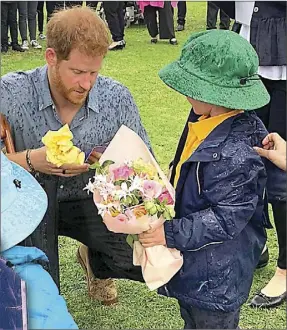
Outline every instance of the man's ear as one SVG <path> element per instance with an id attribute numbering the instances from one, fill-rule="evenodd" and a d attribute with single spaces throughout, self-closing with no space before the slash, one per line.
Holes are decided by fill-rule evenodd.
<path id="1" fill-rule="evenodd" d="M 46 61 L 49 66 L 55 66 L 57 63 L 57 56 L 55 50 L 52 48 L 47 48 L 45 53 L 45 57 Z"/>

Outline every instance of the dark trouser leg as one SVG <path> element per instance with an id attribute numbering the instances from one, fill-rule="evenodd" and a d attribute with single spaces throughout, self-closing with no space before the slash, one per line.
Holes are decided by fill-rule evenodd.
<path id="1" fill-rule="evenodd" d="M 101 217 L 97 215 L 98 211 L 92 199 L 85 200 L 64 202 L 59 203 L 59 234 L 73 238 L 89 247 L 90 256 L 90 264 L 96 278 L 102 279 L 113 278 L 125 278 L 139 281 L 143 281 L 141 268 L 133 266 L 132 250 L 126 242 L 126 235 L 109 232 L 103 222 Z"/>
<path id="2" fill-rule="evenodd" d="M 23 41 L 28 39 L 27 36 L 27 25 L 28 7 L 28 1 L 18 1 L 19 22 L 19 28 L 22 41 L 23 43 Z"/>
<path id="3" fill-rule="evenodd" d="M 154 38 L 158 35 L 159 31 L 158 33 L 157 15 L 157 11 L 158 9 L 157 7 L 147 6 L 144 9 L 144 16 L 147 26 L 148 31 L 151 37 Z"/>
<path id="4" fill-rule="evenodd" d="M 278 201 L 271 203 L 273 212 L 278 242 L 279 248 L 279 254 L 277 262 L 277 266 L 281 269 L 286 269 L 286 202 Z"/>
<path id="5" fill-rule="evenodd" d="M 8 10 L 9 4 L 1 2 L 1 46 L 8 46 Z"/>
<path id="6" fill-rule="evenodd" d="M 164 8 L 160 8 L 159 11 L 159 29 L 160 39 L 170 39 L 175 38 L 174 25 L 173 16 L 173 12 L 172 8 L 171 3 L 170 1 L 165 1 L 164 4 Z"/>
<path id="7" fill-rule="evenodd" d="M 36 33 L 37 27 L 36 23 L 37 11 L 37 5 L 38 5 L 37 1 L 28 1 L 28 24 L 30 40 L 36 40 Z"/>
<path id="8" fill-rule="evenodd" d="M 286 81 L 274 81 L 265 79 L 261 79 L 267 89 L 270 95 L 271 99 L 269 104 L 260 109 L 256 110 L 257 115 L 263 122 L 269 132 L 276 132 L 286 140 Z M 275 225 L 278 239 L 279 249 L 278 267 L 282 269 L 286 269 L 286 202 L 282 201 L 276 201 L 273 199 L 271 199 L 272 208 L 273 212 Z M 283 182 L 286 182 L 286 177 L 283 172 L 282 178 Z M 271 195 L 278 195 L 278 191 L 274 191 Z"/>
<path id="9" fill-rule="evenodd" d="M 186 17 L 186 11 L 187 13 L 186 5 L 186 1 L 178 1 L 177 7 L 178 9 L 178 14 L 177 23 L 184 26 L 186 21 L 185 19 Z"/>
<path id="10" fill-rule="evenodd" d="M 124 21 L 123 6 L 123 2 L 117 1 L 103 1 L 103 6 L 106 18 L 110 31 L 111 32 L 113 41 L 117 42 L 123 40 L 124 34 Z"/>
<path id="11" fill-rule="evenodd" d="M 223 29 L 228 30 L 230 27 L 230 19 L 228 15 L 222 10 L 220 10 L 220 29 Z"/>
<path id="12" fill-rule="evenodd" d="M 208 31 L 210 29 L 216 29 L 217 16 L 218 14 L 219 9 L 213 2 L 209 1 L 207 3 L 207 20 L 206 22 Z"/>
<path id="13" fill-rule="evenodd" d="M 16 44 L 18 44 L 18 33 L 17 14 L 17 2 L 15 2 L 9 4 L 8 13 L 8 20 L 10 28 L 10 33 L 12 42 L 12 46 Z"/>
<path id="14" fill-rule="evenodd" d="M 38 17 L 38 29 L 40 34 L 44 33 L 43 32 L 44 15 L 44 9 L 43 11 L 44 5 L 44 1 L 38 1 L 37 9 Z"/>
<path id="15" fill-rule="evenodd" d="M 53 13 L 55 11 L 64 7 L 64 1 L 46 1 L 47 17 L 47 21 L 49 20 Z"/>
<path id="16" fill-rule="evenodd" d="M 58 245 L 58 204 L 56 196 L 58 179 L 53 178 L 42 183 L 42 186 L 46 192 L 48 197 L 48 208 L 46 213 L 42 221 L 35 231 L 19 245 L 29 246 L 33 246 L 38 248 L 44 252 L 47 256 L 49 260 L 48 265 L 42 265 L 50 274 L 58 287 L 60 288 L 59 266 Z"/>
<path id="17" fill-rule="evenodd" d="M 184 329 L 238 329 L 239 319 L 240 313 L 240 309 L 233 312 L 212 311 L 208 310 L 199 309 L 188 305 L 182 302 L 179 302 L 180 308 L 181 317 L 182 317 L 185 323 Z"/>

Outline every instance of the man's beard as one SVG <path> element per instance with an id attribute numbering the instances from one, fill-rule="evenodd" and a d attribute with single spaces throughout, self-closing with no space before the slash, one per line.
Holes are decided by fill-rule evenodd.
<path id="1" fill-rule="evenodd" d="M 76 105 L 82 105 L 85 101 L 87 97 L 89 91 L 84 90 L 79 87 L 77 88 L 73 88 L 69 89 L 64 85 L 63 81 L 59 72 L 59 68 L 57 67 L 56 66 L 55 70 L 52 75 L 52 81 L 54 86 L 57 90 L 58 93 L 68 101 L 73 104 Z M 78 94 L 76 91 L 83 93 L 84 94 Z"/>

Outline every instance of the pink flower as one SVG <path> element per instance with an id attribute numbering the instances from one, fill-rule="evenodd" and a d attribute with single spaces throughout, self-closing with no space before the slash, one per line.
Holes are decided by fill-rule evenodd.
<path id="1" fill-rule="evenodd" d="M 167 205 L 171 205 L 175 203 L 174 202 L 172 197 L 167 189 L 165 189 L 160 195 L 158 198 L 158 199 L 161 203 L 165 201 L 166 201 Z"/>
<path id="2" fill-rule="evenodd" d="M 145 197 L 152 199 L 152 198 L 156 198 L 160 195 L 162 191 L 162 187 L 161 184 L 155 181 L 147 180 L 146 179 L 143 183 L 143 189 Z"/>
<path id="3" fill-rule="evenodd" d="M 126 180 L 131 176 L 135 173 L 134 172 L 133 169 L 132 169 L 126 165 L 123 166 L 119 167 L 118 167 L 112 170 L 114 178 L 115 181 L 122 180 Z"/>

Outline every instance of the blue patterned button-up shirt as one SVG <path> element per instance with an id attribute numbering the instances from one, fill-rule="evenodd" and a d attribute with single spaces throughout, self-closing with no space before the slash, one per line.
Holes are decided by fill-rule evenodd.
<path id="1" fill-rule="evenodd" d="M 63 125 L 57 114 L 50 92 L 47 74 L 47 67 L 45 66 L 31 71 L 10 73 L 1 78 L 1 111 L 7 118 L 11 126 L 16 151 L 38 148 L 44 145 L 41 140 L 48 130 L 59 130 Z M 83 151 L 87 153 L 92 150 L 94 146 L 102 145 L 110 142 L 122 124 L 134 130 L 145 142 L 150 149 L 149 141 L 145 130 L 142 125 L 137 107 L 128 89 L 119 83 L 107 77 L 99 76 L 89 95 L 86 103 L 78 112 L 72 121 L 70 127 L 74 137 L 72 142 Z M 62 201 L 82 199 L 88 198 L 87 192 L 82 190 L 93 173 L 89 172 L 72 178 L 59 178 L 58 183 L 58 200 Z M 40 179 L 47 177 L 41 174 Z M 124 144 L 122 148 L 124 153 Z"/>

